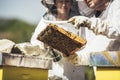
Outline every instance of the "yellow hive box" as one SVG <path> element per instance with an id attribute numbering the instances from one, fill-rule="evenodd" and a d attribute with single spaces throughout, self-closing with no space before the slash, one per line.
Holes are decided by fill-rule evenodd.
<path id="1" fill-rule="evenodd" d="M 8 66 L 4 66 L 0 68 L 0 80 L 48 80 L 48 70 L 35 68 L 31 68 L 19 67 Z"/>
<path id="2" fill-rule="evenodd" d="M 0 73 L 0 80 L 48 80 L 48 70 L 51 69 L 52 65 L 52 59 L 47 58 L 43 58 L 32 56 L 26 56 L 22 55 L 14 54 L 1 53 L 2 55 L 2 57 L 0 57 L 2 61 L 1 60 Z"/>
<path id="3" fill-rule="evenodd" d="M 2 80 L 3 72 L 3 70 L 1 66 L 0 68 L 0 80 Z"/>
<path id="4" fill-rule="evenodd" d="M 120 80 L 120 67 L 98 67 L 96 73 L 96 80 Z"/>

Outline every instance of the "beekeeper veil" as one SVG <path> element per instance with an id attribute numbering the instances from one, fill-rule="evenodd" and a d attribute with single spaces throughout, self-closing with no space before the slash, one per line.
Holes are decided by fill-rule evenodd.
<path id="1" fill-rule="evenodd" d="M 55 0 L 41 0 L 41 2 L 45 8 L 49 11 L 53 10 L 57 9 L 56 8 L 55 4 L 54 6 Z M 72 2 L 72 8 L 71 9 L 72 13 L 77 14 L 78 16 L 79 13 L 78 8 L 78 4 L 76 0 L 71 0 Z"/>
<path id="2" fill-rule="evenodd" d="M 45 8 L 49 10 L 53 7 L 54 3 L 54 1 L 52 0 L 41 0 L 41 2 Z"/>
<path id="3" fill-rule="evenodd" d="M 94 10 L 89 8 L 85 2 L 84 0 L 75 0 L 78 2 L 78 6 L 79 12 L 81 15 L 89 17 L 93 16 L 93 14 Z"/>

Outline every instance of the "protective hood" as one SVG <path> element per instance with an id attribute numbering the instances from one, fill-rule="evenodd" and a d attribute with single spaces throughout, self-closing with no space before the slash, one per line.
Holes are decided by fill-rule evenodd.
<path id="1" fill-rule="evenodd" d="M 52 0 L 41 0 L 42 5 L 49 9 L 54 5 L 54 1 Z"/>
<path id="2" fill-rule="evenodd" d="M 41 2 L 43 5 L 44 6 L 49 9 L 54 5 L 54 0 L 41 0 Z M 76 2 L 78 0 L 73 0 L 71 1 Z"/>

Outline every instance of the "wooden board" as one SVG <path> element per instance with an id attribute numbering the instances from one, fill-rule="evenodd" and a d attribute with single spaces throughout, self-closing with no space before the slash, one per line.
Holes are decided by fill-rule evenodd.
<path id="1" fill-rule="evenodd" d="M 90 65 L 93 66 L 102 66 L 100 67 L 104 66 L 103 67 L 107 66 L 108 67 L 109 66 L 114 67 L 119 66 L 120 68 L 120 51 L 105 51 L 101 52 L 94 52 L 90 54 Z"/>

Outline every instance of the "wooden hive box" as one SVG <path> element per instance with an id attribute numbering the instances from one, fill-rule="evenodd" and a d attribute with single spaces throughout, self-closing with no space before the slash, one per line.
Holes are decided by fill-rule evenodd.
<path id="1" fill-rule="evenodd" d="M 94 80 L 120 80 L 120 67 L 97 67 L 96 75 L 96 79 Z"/>
<path id="2" fill-rule="evenodd" d="M 36 57 L 30 57 L 29 55 L 29 57 L 21 55 L 13 54 L 4 53 L 0 53 L 0 58 L 2 55 L 2 59 L 0 61 L 1 64 L 0 69 L 0 80 L 48 80 L 48 70 L 51 69 L 52 65 L 52 59 L 47 59 Z M 51 65 L 48 65 L 49 64 Z"/>
<path id="3" fill-rule="evenodd" d="M 94 80 L 120 80 L 120 51 L 104 51 L 102 52 L 92 52 L 90 55 L 90 62 L 91 66 L 97 66 L 96 75 L 96 79 Z"/>
<path id="4" fill-rule="evenodd" d="M 55 49 L 67 55 L 68 57 L 71 53 L 72 54 L 78 50 L 86 44 L 86 40 L 70 32 L 65 30 L 62 28 L 61 28 L 58 26 L 52 23 L 51 23 L 48 25 L 47 26 L 39 35 L 37 39 L 41 41 Z"/>

